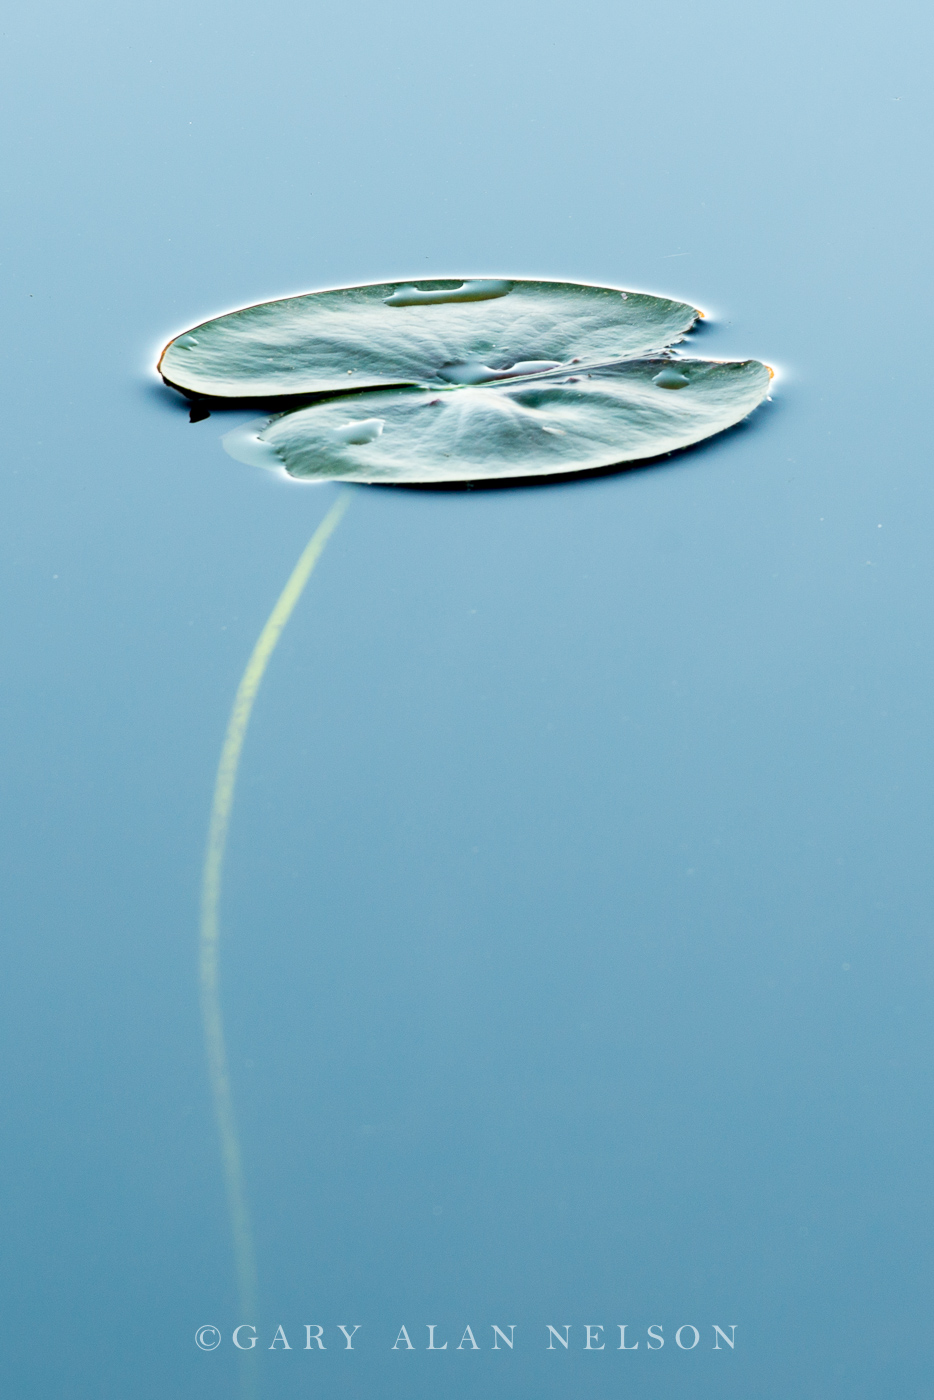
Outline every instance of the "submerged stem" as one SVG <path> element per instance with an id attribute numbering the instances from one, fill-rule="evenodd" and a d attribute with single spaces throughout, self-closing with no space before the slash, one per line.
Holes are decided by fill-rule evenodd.
<path id="1" fill-rule="evenodd" d="M 219 986 L 219 909 L 223 863 L 239 762 L 253 706 L 264 672 L 280 637 L 323 550 L 351 501 L 349 492 L 342 492 L 310 539 L 259 636 L 237 690 L 223 744 L 215 784 L 202 881 L 200 940 L 199 947 L 201 1007 L 209 1079 L 220 1144 L 238 1285 L 241 1320 L 254 1320 L 257 1297 L 257 1279 L 252 1228 L 248 1208 L 226 1050 Z"/>

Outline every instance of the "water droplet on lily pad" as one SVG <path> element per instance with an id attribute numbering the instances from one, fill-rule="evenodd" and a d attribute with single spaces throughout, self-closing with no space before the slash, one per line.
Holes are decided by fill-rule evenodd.
<path id="1" fill-rule="evenodd" d="M 439 371 L 439 377 L 452 384 L 478 384 L 539 373 L 558 367 L 560 361 L 548 360 L 532 360 L 518 362 L 504 369 L 493 369 L 477 361 L 443 366 Z"/>
<path id="2" fill-rule="evenodd" d="M 661 388 L 668 390 L 677 390 L 685 387 L 691 382 L 684 374 L 673 368 L 667 367 L 654 377 L 653 382 Z"/>
<path id="3" fill-rule="evenodd" d="M 385 305 L 403 307 L 423 305 L 433 305 L 472 302 L 494 299 L 507 295 L 512 289 L 513 284 L 509 281 L 494 279 L 465 281 L 461 286 L 450 289 L 437 289 L 433 285 L 426 289 L 420 289 L 411 284 L 400 287 L 384 300 Z"/>
<path id="4" fill-rule="evenodd" d="M 348 445 L 363 445 L 374 441 L 383 432 L 384 420 L 379 418 L 370 418 L 357 421 L 353 421 L 335 429 L 333 435 L 335 442 Z"/>

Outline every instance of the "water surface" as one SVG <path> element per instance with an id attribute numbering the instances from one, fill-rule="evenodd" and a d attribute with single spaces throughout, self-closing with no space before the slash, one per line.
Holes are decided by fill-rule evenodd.
<path id="1" fill-rule="evenodd" d="M 148 10 L 50 5 L 6 23 L 5 385 L 3 773 L 5 1122 L 2 1185 L 7 1389 L 18 1397 L 226 1397 L 236 1393 L 232 1327 L 255 1321 L 263 1396 L 548 1397 L 927 1397 L 930 1388 L 931 942 L 932 490 L 923 338 L 930 316 L 928 10 L 910 3 L 876 14 L 844 8 L 474 6 L 468 18 L 415 4 L 333 11 L 197 2 Z M 150 370 L 169 336 L 225 309 L 317 287 L 451 277 L 558 278 L 655 291 L 705 308 L 696 354 L 766 360 L 780 369 L 773 401 L 744 427 L 660 468 L 530 490 L 460 493 L 358 491 L 270 665 L 244 751 L 225 889 L 224 999 L 262 1287 L 260 1317 L 240 1318 L 202 1048 L 195 978 L 198 888 L 213 777 L 230 703 L 257 633 L 335 489 L 291 482 L 229 459 L 219 443 L 236 414 L 196 422 Z M 737 1324 L 735 1352 L 713 1350 L 712 1324 Z M 492 1351 L 491 1324 L 516 1325 L 516 1349 Z M 571 1348 L 546 1351 L 546 1324 L 571 1327 Z M 304 1351 L 304 1324 L 322 1325 L 333 1347 Z M 216 1353 L 194 1346 L 203 1323 L 224 1331 Z M 604 1326 L 605 1351 L 583 1350 L 585 1325 Z M 701 1329 L 696 1351 L 674 1345 L 682 1323 Z M 336 1327 L 362 1324 L 351 1356 Z M 390 1349 L 404 1323 L 418 1350 Z M 293 1350 L 268 1350 L 280 1323 Z M 468 1324 L 483 1346 L 456 1350 Z"/>

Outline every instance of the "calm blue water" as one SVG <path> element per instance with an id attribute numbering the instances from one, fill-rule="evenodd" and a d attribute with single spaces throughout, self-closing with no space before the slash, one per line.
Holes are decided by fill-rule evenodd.
<path id="1" fill-rule="evenodd" d="M 4 897 L 2 1213 L 4 1393 L 23 1398 L 227 1400 L 239 1386 L 233 1327 L 256 1324 L 259 1395 L 498 1400 L 929 1397 L 932 1359 L 932 781 L 934 517 L 926 331 L 932 312 L 928 7 L 556 4 L 325 7 L 170 2 L 160 7 L 48 5 L 6 17 L 2 61 L 5 132 L 2 756 Z M 683 296 L 709 311 L 697 353 L 761 357 L 779 368 L 774 398 L 747 426 L 664 467 L 570 485 L 463 495 L 359 489 L 270 665 L 244 752 L 224 896 L 224 1002 L 263 1296 L 257 1317 L 241 1318 L 201 1041 L 196 972 L 198 887 L 213 777 L 231 700 L 254 639 L 334 489 L 291 484 L 230 460 L 218 443 L 236 413 L 194 424 L 150 368 L 168 336 L 224 308 L 319 286 L 438 275 L 546 276 Z M 492 1323 L 516 1326 L 514 1350 L 491 1351 Z M 304 1351 L 304 1324 L 323 1325 L 327 1351 Z M 570 1328 L 570 1348 L 546 1350 L 547 1324 Z M 736 1326 L 736 1349 L 713 1349 L 713 1325 Z M 193 1344 L 201 1324 L 224 1333 L 215 1353 Z M 584 1350 L 585 1325 L 604 1326 L 605 1351 Z M 695 1351 L 674 1344 L 682 1323 L 701 1331 Z M 348 1354 L 336 1325 L 362 1325 Z M 390 1349 L 404 1324 L 417 1350 Z M 455 1348 L 470 1324 L 482 1349 Z M 292 1350 L 268 1348 L 280 1323 Z"/>

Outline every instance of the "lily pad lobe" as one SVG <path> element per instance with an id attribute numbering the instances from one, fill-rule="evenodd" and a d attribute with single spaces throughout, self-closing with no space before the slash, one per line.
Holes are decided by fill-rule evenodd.
<path id="1" fill-rule="evenodd" d="M 653 295 L 574 283 L 493 279 L 444 279 L 368 285 L 318 292 L 255 305 L 212 319 L 174 338 L 163 351 L 158 367 L 167 385 L 199 396 L 234 399 L 309 395 L 388 386 L 474 383 L 575 361 L 585 366 L 658 352 L 680 339 L 701 314 L 689 304 Z"/>
<path id="2" fill-rule="evenodd" d="M 598 469 L 654 457 L 692 445 L 739 422 L 766 397 L 771 376 L 767 366 L 755 360 L 729 362 L 647 357 L 585 367 L 570 376 L 565 369 L 512 380 L 437 389 L 406 387 L 345 396 L 260 420 L 224 436 L 225 450 L 240 461 L 283 469 L 296 478 L 374 483 L 421 484 L 546 476 Z"/>

